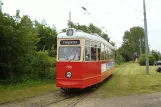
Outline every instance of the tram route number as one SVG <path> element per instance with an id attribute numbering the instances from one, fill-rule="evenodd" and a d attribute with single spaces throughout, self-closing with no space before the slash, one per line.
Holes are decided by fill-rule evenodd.
<path id="1" fill-rule="evenodd" d="M 67 69 L 72 69 L 72 66 L 68 65 L 70 66 L 66 66 Z"/>
<path id="2" fill-rule="evenodd" d="M 60 43 L 62 45 L 76 45 L 80 44 L 80 40 L 61 40 Z"/>

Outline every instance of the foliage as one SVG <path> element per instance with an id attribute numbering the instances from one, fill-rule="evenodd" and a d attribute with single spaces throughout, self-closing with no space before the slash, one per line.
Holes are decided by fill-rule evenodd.
<path id="1" fill-rule="evenodd" d="M 56 30 L 47 26 L 36 21 L 33 23 L 29 16 L 25 15 L 22 17 L 19 16 L 20 12 L 18 9 L 15 16 L 11 16 L 5 13 L 0 12 L 0 64 L 0 79 L 1 83 L 17 82 L 21 82 L 32 79 L 43 78 L 55 78 L 55 63 L 56 49 L 56 38 L 56 34 L 57 36 Z M 41 50 L 48 50 L 44 52 L 36 52 Z"/>
<path id="2" fill-rule="evenodd" d="M 142 27 L 136 26 L 138 27 L 132 27 L 129 31 L 125 31 L 124 34 L 123 39 L 123 43 L 121 47 L 119 49 L 119 53 L 124 57 L 125 61 L 131 61 L 138 57 L 140 53 L 140 43 L 141 45 L 141 49 L 143 54 L 145 52 L 144 33 L 144 29 Z"/>
<path id="3" fill-rule="evenodd" d="M 116 64 L 120 65 L 120 64 L 124 62 L 124 60 L 122 56 L 120 55 L 118 51 L 116 51 L 116 56 L 115 60 Z"/>
<path id="4" fill-rule="evenodd" d="M 45 21 L 44 21 L 41 23 L 40 23 L 36 21 L 35 22 L 35 29 L 37 33 L 37 37 L 39 38 L 39 42 L 37 42 L 37 51 L 44 50 L 49 50 L 56 49 L 57 45 L 56 41 L 57 39 L 56 40 L 57 33 L 55 28 L 50 28 L 50 27 L 46 25 Z"/>
<path id="5" fill-rule="evenodd" d="M 56 61 L 56 59 L 52 57 L 48 56 L 48 52 L 39 51 L 37 54 L 38 55 L 37 58 L 37 62 L 34 64 L 36 64 L 35 67 L 35 71 L 37 71 L 39 79 L 40 78 L 44 78 L 53 79 L 55 76 L 56 71 L 55 73 Z"/>
<path id="6" fill-rule="evenodd" d="M 2 10 L 2 6 L 3 4 L 2 0 L 0 0 L 0 12 Z"/>
<path id="7" fill-rule="evenodd" d="M 139 59 L 139 64 L 142 65 L 146 65 L 146 54 L 143 54 Z M 149 65 L 153 65 L 154 63 L 155 58 L 154 57 L 153 55 L 149 55 Z"/>
<path id="8" fill-rule="evenodd" d="M 161 60 L 161 56 L 160 58 L 161 54 L 159 51 L 152 50 L 151 53 L 154 57 L 155 59 L 155 61 Z"/>

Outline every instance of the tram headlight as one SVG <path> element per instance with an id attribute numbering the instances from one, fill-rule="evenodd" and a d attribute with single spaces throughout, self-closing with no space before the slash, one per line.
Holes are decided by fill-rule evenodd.
<path id="1" fill-rule="evenodd" d="M 67 78 L 71 78 L 72 76 L 72 74 L 69 70 L 66 74 Z"/>

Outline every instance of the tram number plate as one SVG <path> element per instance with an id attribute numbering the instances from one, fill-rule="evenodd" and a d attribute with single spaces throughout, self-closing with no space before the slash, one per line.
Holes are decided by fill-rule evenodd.
<path id="1" fill-rule="evenodd" d="M 60 43 L 62 45 L 76 45 L 80 44 L 80 40 L 61 40 Z"/>

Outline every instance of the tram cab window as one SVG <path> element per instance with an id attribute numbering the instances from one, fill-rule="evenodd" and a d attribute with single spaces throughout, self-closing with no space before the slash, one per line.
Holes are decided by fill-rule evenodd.
<path id="1" fill-rule="evenodd" d="M 58 58 L 60 60 L 80 60 L 81 53 L 81 49 L 79 45 L 79 47 L 77 46 L 73 46 L 69 47 L 59 47 Z"/>

